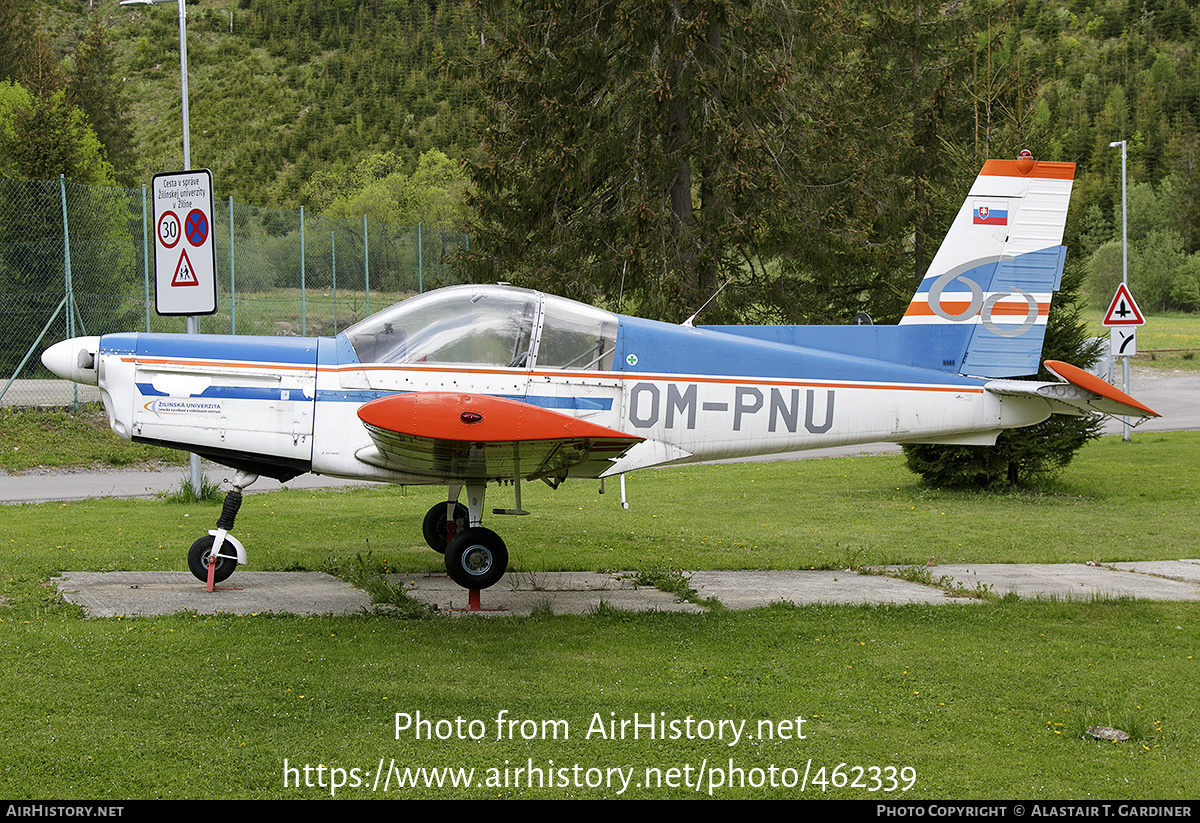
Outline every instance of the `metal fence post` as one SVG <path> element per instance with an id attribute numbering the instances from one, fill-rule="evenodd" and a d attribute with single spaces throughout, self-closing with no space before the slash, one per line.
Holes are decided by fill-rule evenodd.
<path id="1" fill-rule="evenodd" d="M 230 334 L 236 334 L 236 298 L 235 275 L 234 234 L 234 224 L 233 211 L 234 205 L 232 196 L 228 197 L 229 209 L 229 260 L 230 282 L 229 291 L 231 322 Z"/>
<path id="2" fill-rule="evenodd" d="M 368 235 L 367 218 L 365 214 L 363 217 L 363 241 L 364 281 L 365 303 L 365 312 L 368 317 L 370 315 L 369 294 L 370 290 L 369 279 L 369 258 Z"/>
<path id="3" fill-rule="evenodd" d="M 63 229 L 64 261 L 64 286 L 66 305 L 67 339 L 75 338 L 75 304 L 73 293 L 68 219 L 67 212 L 65 184 L 65 175 L 60 174 L 60 195 Z M 78 384 L 72 382 L 74 410 L 78 411 L 79 399 Z"/>
<path id="4" fill-rule="evenodd" d="M 148 222 L 146 192 L 146 186 L 142 185 L 141 189 L 142 203 L 142 239 L 143 261 L 143 274 L 144 308 L 146 332 L 150 333 L 150 301 L 148 255 Z"/>
<path id="5" fill-rule="evenodd" d="M 301 303 L 301 336 L 306 336 L 305 267 L 305 228 L 304 207 L 300 206 L 300 281 Z"/>
<path id="6" fill-rule="evenodd" d="M 333 300 L 334 334 L 338 334 L 337 297 L 336 270 L 336 232 L 331 232 L 331 267 Z"/>

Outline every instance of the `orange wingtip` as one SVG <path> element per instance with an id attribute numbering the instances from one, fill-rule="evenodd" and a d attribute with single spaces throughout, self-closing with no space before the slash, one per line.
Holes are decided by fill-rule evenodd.
<path id="1" fill-rule="evenodd" d="M 1067 382 L 1106 398 L 1142 411 L 1154 417 L 1161 417 L 1161 415 L 1098 377 L 1080 368 L 1061 361 L 1047 360 L 1044 365 L 1054 374 Z"/>
<path id="2" fill-rule="evenodd" d="M 617 438 L 639 443 L 643 438 L 526 403 L 488 395 L 441 392 L 414 392 L 387 396 L 367 403 L 359 408 L 358 415 L 364 423 L 385 430 L 415 437 L 447 441 L 470 442 L 508 442 L 581 438 Z"/>

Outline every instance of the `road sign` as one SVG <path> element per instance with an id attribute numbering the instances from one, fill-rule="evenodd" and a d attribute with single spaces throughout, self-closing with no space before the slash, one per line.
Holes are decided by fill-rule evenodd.
<path id="1" fill-rule="evenodd" d="M 185 249 L 181 254 L 180 259 L 171 281 L 171 287 L 192 286 L 199 286 L 199 281 L 196 276 Z"/>
<path id="2" fill-rule="evenodd" d="M 168 249 L 173 248 L 179 241 L 182 235 L 179 218 L 173 211 L 167 210 L 160 215 L 157 222 L 158 242 Z"/>
<path id="3" fill-rule="evenodd" d="M 1113 356 L 1130 357 L 1137 353 L 1136 332 L 1136 327 L 1130 327 L 1112 326 L 1110 330 L 1110 349 Z"/>
<path id="4" fill-rule="evenodd" d="M 1126 284 L 1122 283 L 1118 288 L 1102 322 L 1103 326 L 1138 326 L 1145 325 L 1145 319 L 1133 298 Z"/>
<path id="5" fill-rule="evenodd" d="M 200 209 L 194 209 L 188 214 L 185 224 L 185 234 L 190 244 L 196 247 L 203 245 L 208 235 L 208 227 L 209 225 L 207 215 Z"/>
<path id="6" fill-rule="evenodd" d="M 217 307 L 217 290 L 215 266 L 215 251 L 212 238 L 213 192 L 211 172 L 203 169 L 159 174 L 153 177 L 153 197 L 156 232 L 155 241 L 155 264 L 156 310 L 159 315 L 176 316 L 214 314 Z"/>

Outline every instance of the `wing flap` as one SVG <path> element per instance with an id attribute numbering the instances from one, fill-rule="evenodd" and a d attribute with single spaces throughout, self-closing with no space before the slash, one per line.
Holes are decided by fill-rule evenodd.
<path id="1" fill-rule="evenodd" d="M 643 438 L 523 402 L 488 395 L 420 392 L 384 397 L 361 406 L 357 414 L 366 427 L 376 448 L 362 460 L 410 474 L 443 478 L 494 479 L 561 477 L 569 473 L 579 476 L 598 476 Z"/>

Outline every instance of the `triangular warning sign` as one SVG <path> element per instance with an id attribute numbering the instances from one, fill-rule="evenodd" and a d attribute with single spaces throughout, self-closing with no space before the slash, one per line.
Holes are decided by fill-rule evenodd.
<path id="1" fill-rule="evenodd" d="M 1131 295 L 1126 284 L 1122 283 L 1118 288 L 1102 322 L 1103 326 L 1137 326 L 1146 325 L 1144 317 Z"/>
<path id="2" fill-rule="evenodd" d="M 183 250 L 178 264 L 171 282 L 171 286 L 198 286 L 199 282 L 194 272 L 190 261 L 185 250 Z"/>

